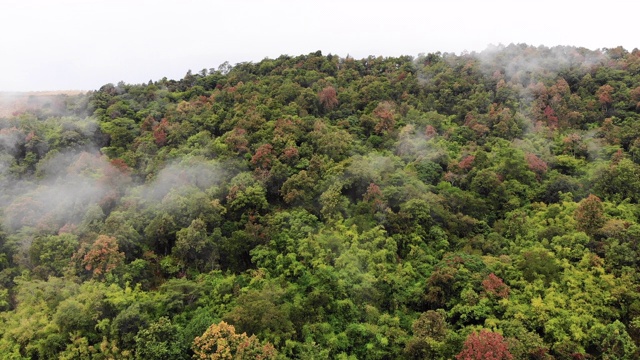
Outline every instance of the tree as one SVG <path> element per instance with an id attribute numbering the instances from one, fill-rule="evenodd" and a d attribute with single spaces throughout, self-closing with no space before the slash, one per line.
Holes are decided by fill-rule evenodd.
<path id="1" fill-rule="evenodd" d="M 385 134 L 391 132 L 394 128 L 396 120 L 395 107 L 394 103 L 387 101 L 385 101 L 378 104 L 378 106 L 374 109 L 373 114 L 377 121 L 374 129 L 377 134 Z"/>
<path id="2" fill-rule="evenodd" d="M 85 332 L 91 330 L 91 327 L 95 325 L 94 321 L 90 317 L 84 305 L 73 299 L 66 299 L 59 304 L 53 317 L 53 322 L 58 326 L 61 333 L 66 334 L 76 331 L 84 330 Z"/>
<path id="3" fill-rule="evenodd" d="M 510 360 L 514 358 L 513 357 L 508 349 L 507 343 L 501 334 L 484 329 L 479 332 L 470 334 L 465 341 L 461 352 L 456 357 L 457 360 Z"/>
<path id="4" fill-rule="evenodd" d="M 547 126 L 551 129 L 556 129 L 558 126 L 558 118 L 555 113 L 555 111 L 548 104 L 544 111 L 544 115 L 547 121 Z"/>
<path id="5" fill-rule="evenodd" d="M 614 89 L 611 85 L 607 84 L 606 84 L 602 86 L 597 90 L 596 95 L 603 109 L 603 110 L 607 110 L 609 106 L 613 102 L 612 93 Z"/>
<path id="6" fill-rule="evenodd" d="M 616 163 L 612 161 L 611 165 L 607 168 L 603 170 L 597 176 L 594 186 L 594 192 L 600 195 L 606 200 L 619 202 L 628 199 L 635 203 L 640 202 L 640 167 L 634 163 L 629 159 L 623 158 Z"/>
<path id="7" fill-rule="evenodd" d="M 239 153 L 245 153 L 249 151 L 248 144 L 249 146 L 249 141 L 246 135 L 247 131 L 243 128 L 235 127 L 232 132 L 226 132 L 225 142 L 231 149 Z"/>
<path id="8" fill-rule="evenodd" d="M 298 173 L 293 175 L 286 180 L 282 186 L 280 191 L 283 199 L 286 203 L 297 204 L 303 204 L 308 205 L 313 196 L 313 191 L 315 183 L 314 179 L 310 176 L 306 170 L 303 170 Z"/>
<path id="9" fill-rule="evenodd" d="M 603 226 L 605 222 L 604 215 L 604 208 L 601 201 L 597 196 L 590 194 L 587 198 L 580 201 L 574 215 L 577 222 L 577 226 L 578 230 L 583 231 L 589 235 L 593 235 L 597 230 Z"/>
<path id="10" fill-rule="evenodd" d="M 430 275 L 426 280 L 426 290 L 423 296 L 425 301 L 433 307 L 439 308 L 440 307 L 450 306 L 458 301 L 460 292 L 467 287 L 471 287 L 480 282 L 478 278 L 486 274 L 486 267 L 479 257 L 462 253 L 449 253 L 444 255 L 443 259 L 438 263 Z"/>
<path id="11" fill-rule="evenodd" d="M 120 211 L 112 211 L 104 222 L 93 219 L 88 223 L 86 216 L 83 225 L 87 223 L 86 227 L 93 228 L 97 228 L 100 223 L 103 227 L 103 232 L 107 235 L 115 237 L 118 242 L 119 249 L 124 252 L 128 260 L 132 260 L 141 255 L 141 236 L 135 228 L 134 225 L 136 224 L 135 219 L 132 219 L 131 214 Z M 98 228 L 94 231 L 99 231 Z"/>
<path id="12" fill-rule="evenodd" d="M 218 324 L 214 324 L 209 327 L 202 336 L 196 337 L 193 343 L 194 358 L 202 360 L 222 360 L 226 359 L 243 360 L 262 360 L 275 359 L 277 354 L 275 349 L 270 343 L 261 344 L 259 340 L 253 335 L 248 337 L 246 333 L 236 334 L 234 326 L 223 321 Z"/>
<path id="13" fill-rule="evenodd" d="M 607 325 L 602 332 L 602 342 L 599 344 L 602 351 L 602 359 L 609 360 L 617 359 L 622 360 L 632 359 L 637 357 L 637 347 L 627 332 L 624 324 L 617 320 L 612 323 Z"/>
<path id="14" fill-rule="evenodd" d="M 145 360 L 161 360 L 188 359 L 185 349 L 182 345 L 178 333 L 177 327 L 166 317 L 160 317 L 158 320 L 152 323 L 146 328 L 139 331 L 135 337 L 136 347 L 136 359 Z"/>
<path id="15" fill-rule="evenodd" d="M 82 263 L 87 271 L 92 271 L 94 277 L 100 277 L 107 273 L 111 272 L 119 266 L 123 264 L 124 260 L 124 253 L 117 251 L 119 250 L 116 238 L 103 235 L 99 235 L 88 251 L 84 255 L 82 258 Z"/>
<path id="16" fill-rule="evenodd" d="M 333 86 L 327 86 L 321 90 L 318 94 L 318 98 L 321 104 L 325 110 L 329 111 L 335 108 L 338 104 L 338 100 L 336 91 Z"/>
<path id="17" fill-rule="evenodd" d="M 120 117 L 101 124 L 101 129 L 110 137 L 109 147 L 105 149 L 110 157 L 114 158 L 120 156 L 134 141 L 139 132 L 138 126 L 133 119 Z"/>
<path id="18" fill-rule="evenodd" d="M 509 290 L 510 290 L 509 286 L 504 283 L 502 279 L 498 277 L 492 272 L 486 279 L 482 281 L 482 285 L 486 293 L 501 298 L 507 298 L 509 295 Z"/>
<path id="19" fill-rule="evenodd" d="M 152 127 L 153 136 L 156 144 L 160 147 L 166 145 L 167 141 L 167 132 L 170 126 L 166 118 L 163 118 L 160 122 Z"/>
<path id="20" fill-rule="evenodd" d="M 156 212 L 156 216 L 150 221 L 148 223 L 144 230 L 144 233 L 148 243 L 153 250 L 159 253 L 168 254 L 173 245 L 173 241 L 175 240 L 175 234 L 179 228 L 173 216 L 168 214 L 164 211 Z"/>
<path id="21" fill-rule="evenodd" d="M 405 352 L 410 358 L 415 359 L 436 358 L 438 352 L 442 346 L 447 334 L 447 325 L 443 310 L 436 311 L 430 310 L 421 314 L 419 318 L 413 322 L 412 327 L 414 337 L 408 341 L 405 348 Z"/>
<path id="22" fill-rule="evenodd" d="M 214 265 L 215 245 L 207 234 L 206 223 L 199 218 L 192 221 L 189 227 L 182 229 L 176 233 L 176 243 L 172 250 L 173 255 L 176 256 L 183 266 L 186 267 L 193 263 L 195 269 L 202 271 L 207 268 L 212 269 Z"/>
<path id="23" fill-rule="evenodd" d="M 555 280 L 557 280 L 562 269 L 553 253 L 541 248 L 537 248 L 533 249 L 528 249 L 522 252 L 520 261 L 518 265 L 522 272 L 522 275 L 525 280 L 532 282 L 537 279 L 541 278 L 545 284 L 548 284 Z"/>
<path id="24" fill-rule="evenodd" d="M 257 168 L 264 169 L 269 169 L 275 157 L 273 153 L 273 146 L 268 143 L 260 146 L 252 157 L 251 160 L 251 164 Z"/>
<path id="25" fill-rule="evenodd" d="M 525 153 L 525 159 L 527 163 L 529 169 L 534 172 L 539 180 L 541 179 L 543 175 L 547 172 L 547 163 L 534 154 L 530 153 Z"/>
<path id="26" fill-rule="evenodd" d="M 287 306 L 282 305 L 284 301 L 283 296 L 284 291 L 276 285 L 267 284 L 262 290 L 250 290 L 238 296 L 237 305 L 223 317 L 224 320 L 234 324 L 240 331 L 244 331 L 249 334 L 256 335 L 279 346 L 283 344 L 286 338 L 290 338 L 293 332 L 293 325 L 290 319 Z"/>
<path id="27" fill-rule="evenodd" d="M 146 327 L 148 322 L 148 317 L 140 303 L 134 303 L 118 313 L 115 317 L 111 319 L 110 328 L 110 334 L 113 339 L 117 341 L 118 346 L 123 349 L 132 350 L 136 347 L 136 336 L 142 328 Z"/>
<path id="28" fill-rule="evenodd" d="M 76 235 L 65 233 L 43 237 L 38 237 L 34 240 L 30 249 L 31 260 L 36 267 L 33 271 L 44 279 L 50 276 L 62 276 L 65 270 L 71 263 L 71 258 L 78 245 L 78 240 Z"/>

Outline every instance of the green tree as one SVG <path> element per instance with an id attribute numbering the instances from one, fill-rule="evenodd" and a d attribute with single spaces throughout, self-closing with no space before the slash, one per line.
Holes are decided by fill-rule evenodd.
<path id="1" fill-rule="evenodd" d="M 134 120 L 126 117 L 119 117 L 101 124 L 101 130 L 109 136 L 109 146 L 103 150 L 112 158 L 121 156 L 126 149 L 131 145 L 139 133 L 138 126 Z"/>
<path id="2" fill-rule="evenodd" d="M 448 332 L 448 325 L 445 318 L 444 311 L 427 310 L 429 311 L 422 313 L 418 319 L 412 323 L 413 337 L 407 343 L 405 349 L 405 353 L 412 359 L 438 358 L 441 354 L 442 349 Z"/>
<path id="3" fill-rule="evenodd" d="M 192 221 L 191 225 L 187 228 L 183 228 L 176 233 L 176 243 L 172 250 L 172 254 L 178 259 L 183 267 L 188 267 L 193 265 L 196 271 L 201 271 L 207 268 L 212 270 L 216 265 L 216 246 L 212 239 L 207 235 L 206 223 L 199 218 Z"/>
<path id="4" fill-rule="evenodd" d="M 292 322 L 289 318 L 288 309 L 284 302 L 284 292 L 275 285 L 266 285 L 262 290 L 249 290 L 238 297 L 237 304 L 231 311 L 224 315 L 224 320 L 237 326 L 241 331 L 264 338 L 277 345 L 281 345 L 292 336 L 293 330 Z"/>
<path id="5" fill-rule="evenodd" d="M 188 359 L 187 347 L 183 345 L 181 340 L 178 335 L 178 328 L 166 317 L 160 317 L 157 321 L 153 322 L 147 327 L 139 331 L 135 337 L 136 348 L 135 357 L 137 359 L 163 360 L 184 359 Z"/>
<path id="6" fill-rule="evenodd" d="M 79 245 L 77 236 L 69 233 L 62 233 L 64 234 L 37 237 L 30 246 L 30 254 L 31 260 L 35 267 L 33 271 L 43 279 L 53 276 L 62 276 L 66 270 L 71 266 L 71 257 L 77 249 Z"/>
<path id="7" fill-rule="evenodd" d="M 617 320 L 603 328 L 603 335 L 600 347 L 602 354 L 602 359 L 633 359 L 637 354 L 637 347 L 636 345 L 628 334 L 624 325 L 618 320 Z"/>
<path id="8" fill-rule="evenodd" d="M 602 170 L 595 180 L 594 189 L 597 194 L 601 194 L 603 198 L 607 200 L 619 202 L 625 199 L 628 199 L 635 203 L 640 202 L 640 172 L 639 167 L 630 160 L 625 158 L 616 163 L 612 163 L 609 167 Z"/>

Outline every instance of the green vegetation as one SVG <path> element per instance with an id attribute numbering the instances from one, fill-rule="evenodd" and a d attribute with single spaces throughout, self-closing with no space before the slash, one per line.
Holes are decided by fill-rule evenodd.
<path id="1" fill-rule="evenodd" d="M 317 53 L 295 57 L 285 56 L 188 74 L 178 81 L 164 79 L 140 85 L 110 84 L 85 95 L 65 96 L 60 106 L 24 112 L 0 119 L 0 250 L 0 352 L 4 359 L 625 359 L 640 358 L 640 51 L 618 48 L 593 51 L 583 48 L 512 45 L 474 54 L 432 54 L 416 57 L 351 59 Z"/>

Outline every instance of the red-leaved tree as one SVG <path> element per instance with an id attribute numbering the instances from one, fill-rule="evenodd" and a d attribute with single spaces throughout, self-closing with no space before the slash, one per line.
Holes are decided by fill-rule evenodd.
<path id="1" fill-rule="evenodd" d="M 545 119 L 546 117 L 548 127 L 552 129 L 556 129 L 558 126 L 558 120 L 559 120 L 551 106 L 547 105 L 544 111 Z"/>
<path id="2" fill-rule="evenodd" d="M 166 118 L 163 118 L 161 121 L 152 128 L 154 140 L 155 140 L 156 145 L 161 146 L 162 146 L 166 145 L 167 141 L 167 131 L 169 127 L 169 124 Z"/>
<path id="3" fill-rule="evenodd" d="M 100 234 L 91 247 L 86 252 L 82 258 L 82 263 L 86 270 L 93 272 L 94 277 L 98 277 L 115 269 L 124 262 L 124 253 L 119 251 L 118 244 L 116 238 Z M 80 253 L 75 256 L 83 254 L 80 249 Z"/>
<path id="4" fill-rule="evenodd" d="M 318 97 L 321 104 L 326 110 L 331 110 L 337 106 L 338 104 L 337 94 L 335 88 L 332 86 L 327 86 L 319 92 Z"/>
<path id="5" fill-rule="evenodd" d="M 471 155 L 468 155 L 458 163 L 458 168 L 464 171 L 467 171 L 471 169 L 475 160 L 475 156 Z"/>
<path id="6" fill-rule="evenodd" d="M 259 168 L 266 169 L 270 168 L 271 163 L 274 159 L 273 150 L 273 146 L 268 143 L 262 145 L 257 149 L 255 153 L 251 159 L 251 163 L 255 166 Z"/>
<path id="7" fill-rule="evenodd" d="M 607 84 L 606 84 L 602 86 L 596 91 L 596 95 L 603 109 L 606 110 L 613 101 L 612 94 L 614 90 L 614 89 L 611 85 Z"/>
<path id="8" fill-rule="evenodd" d="M 547 172 L 548 166 L 546 162 L 534 154 L 528 152 L 525 156 L 526 161 L 529 169 L 533 171 L 536 175 L 537 179 L 540 180 L 543 175 Z"/>
<path id="9" fill-rule="evenodd" d="M 505 284 L 501 278 L 492 273 L 486 278 L 486 279 L 482 281 L 482 285 L 486 293 L 502 298 L 507 298 L 510 290 L 509 286 Z"/>
<path id="10" fill-rule="evenodd" d="M 375 132 L 378 134 L 388 133 L 388 132 L 392 131 L 395 125 L 395 107 L 393 103 L 388 101 L 383 101 L 374 109 L 373 113 L 374 117 L 378 120 L 374 128 Z"/>
<path id="11" fill-rule="evenodd" d="M 479 332 L 470 334 L 464 342 L 463 349 L 456 357 L 457 360 L 509 360 L 513 359 L 513 355 L 509 352 L 507 343 L 501 334 L 484 329 Z"/>
<path id="12" fill-rule="evenodd" d="M 247 132 L 244 128 L 235 127 L 232 131 L 227 133 L 226 137 L 225 142 L 231 149 L 240 153 L 245 153 L 249 151 L 248 144 L 249 146 L 249 142 L 247 138 Z"/>

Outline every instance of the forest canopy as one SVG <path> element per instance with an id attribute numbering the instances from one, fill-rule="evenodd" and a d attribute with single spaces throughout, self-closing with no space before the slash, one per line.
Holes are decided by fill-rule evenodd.
<path id="1" fill-rule="evenodd" d="M 0 353 L 7 359 L 581 359 L 634 359 L 640 356 L 640 85 L 640 51 L 617 48 L 593 50 L 567 46 L 554 47 L 513 45 L 492 47 L 480 53 L 432 53 L 418 56 L 351 58 L 317 52 L 187 72 L 183 79 L 150 81 L 146 84 L 108 84 L 85 94 L 57 95 L 53 100 L 0 116 Z"/>

